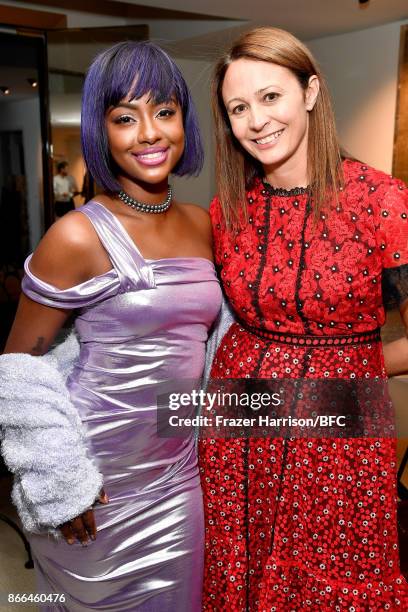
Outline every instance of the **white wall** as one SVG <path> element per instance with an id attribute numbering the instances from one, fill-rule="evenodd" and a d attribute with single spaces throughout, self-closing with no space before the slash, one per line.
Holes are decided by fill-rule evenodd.
<path id="1" fill-rule="evenodd" d="M 383 26 L 335 36 L 308 41 L 307 44 L 318 60 L 327 79 L 334 103 L 340 140 L 345 149 L 355 157 L 386 172 L 392 172 L 392 164 L 398 71 L 400 28 L 405 22 L 395 22 Z"/>
<path id="2" fill-rule="evenodd" d="M 43 212 L 42 203 L 42 169 L 41 146 L 40 109 L 38 97 L 14 102 L 5 102 L 0 105 L 0 130 L 9 131 L 18 130 L 23 132 L 24 161 L 25 165 L 27 195 L 30 235 L 30 248 L 34 249 L 41 238 L 43 221 L 42 216 Z"/>

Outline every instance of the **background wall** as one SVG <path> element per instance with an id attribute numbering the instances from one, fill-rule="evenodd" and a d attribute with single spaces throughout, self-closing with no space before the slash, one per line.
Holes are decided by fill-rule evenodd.
<path id="1" fill-rule="evenodd" d="M 199 117 L 200 124 L 203 140 L 205 156 L 205 165 L 199 177 L 190 179 L 184 178 L 172 177 L 171 182 L 175 189 L 175 195 L 180 201 L 197 203 L 207 208 L 215 192 L 213 160 L 212 122 L 210 105 L 209 84 L 210 75 L 212 64 L 208 62 L 204 61 L 176 58 L 176 63 L 180 68 L 190 88 Z"/>
<path id="2" fill-rule="evenodd" d="M 401 21 L 382 26 L 335 36 L 307 41 L 308 45 L 319 61 L 327 79 L 334 103 L 340 140 L 345 149 L 354 156 L 386 172 L 392 172 L 392 163 L 398 71 L 400 28 L 406 21 Z"/>

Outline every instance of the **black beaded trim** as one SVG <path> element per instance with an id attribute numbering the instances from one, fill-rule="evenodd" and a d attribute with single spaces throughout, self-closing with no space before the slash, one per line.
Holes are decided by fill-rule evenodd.
<path id="1" fill-rule="evenodd" d="M 268 192 L 270 194 L 276 196 L 288 197 L 295 196 L 303 195 L 309 193 L 310 189 L 309 187 L 299 187 L 293 188 L 288 190 L 283 188 L 276 188 L 271 185 L 264 179 L 262 181 L 264 187 Z"/>
<path id="2" fill-rule="evenodd" d="M 299 334 L 274 332 L 258 328 L 244 324 L 240 321 L 241 327 L 253 334 L 261 338 L 280 343 L 291 345 L 312 347 L 331 346 L 339 346 L 361 344 L 380 341 L 380 328 L 367 332 L 362 332 L 346 335 L 335 335 L 331 336 L 325 335 L 305 335 Z"/>
<path id="3" fill-rule="evenodd" d="M 157 204 L 150 204 L 138 201 L 130 196 L 122 190 L 118 194 L 119 199 L 125 204 L 137 211 L 141 212 L 157 214 L 168 211 L 172 201 L 172 190 L 171 186 L 168 186 L 168 191 L 166 199 L 164 202 Z"/>
<path id="4" fill-rule="evenodd" d="M 252 289 L 253 293 L 252 298 L 252 304 L 256 312 L 258 319 L 261 323 L 264 321 L 264 315 L 261 308 L 259 290 L 266 264 L 267 256 L 267 247 L 269 238 L 270 224 L 271 199 L 266 196 L 265 202 L 263 225 L 260 229 L 261 231 L 261 238 L 259 241 L 258 249 L 260 246 L 261 252 L 261 256 L 255 280 Z"/>
<path id="5" fill-rule="evenodd" d="M 306 243 L 305 238 L 307 223 L 312 211 L 310 196 L 306 204 L 302 229 L 301 234 L 301 249 L 296 281 L 295 288 L 295 304 L 297 313 L 303 323 L 306 334 L 309 332 L 309 322 L 303 311 L 303 303 L 300 299 L 300 292 L 303 273 L 306 267 L 305 260 Z"/>

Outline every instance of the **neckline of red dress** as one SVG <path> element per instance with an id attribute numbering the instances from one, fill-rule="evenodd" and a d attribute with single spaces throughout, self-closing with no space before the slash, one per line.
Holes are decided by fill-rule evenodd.
<path id="1" fill-rule="evenodd" d="M 309 187 L 297 187 L 287 190 L 288 189 L 274 187 L 268 183 L 265 179 L 262 179 L 262 183 L 264 187 L 271 195 L 287 197 L 303 195 L 309 193 Z"/>

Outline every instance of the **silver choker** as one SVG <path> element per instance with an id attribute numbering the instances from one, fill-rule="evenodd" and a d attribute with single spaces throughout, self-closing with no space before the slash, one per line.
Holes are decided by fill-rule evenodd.
<path id="1" fill-rule="evenodd" d="M 141 202 L 133 198 L 124 192 L 123 190 L 119 192 L 118 196 L 122 201 L 123 203 L 140 212 L 151 213 L 161 213 L 166 211 L 170 208 L 172 200 L 172 189 L 170 185 L 168 187 L 168 193 L 165 201 L 161 203 L 157 204 L 150 204 Z"/>

